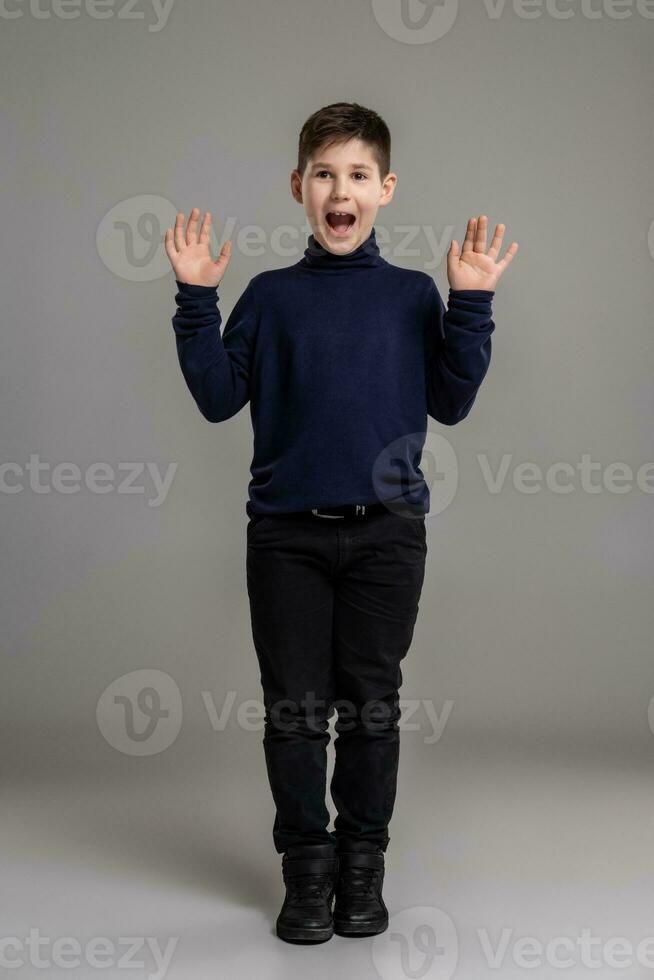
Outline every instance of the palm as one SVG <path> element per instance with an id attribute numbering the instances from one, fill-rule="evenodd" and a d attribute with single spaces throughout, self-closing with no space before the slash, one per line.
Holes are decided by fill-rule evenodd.
<path id="1" fill-rule="evenodd" d="M 210 212 L 206 212 L 198 235 L 197 227 L 199 214 L 199 209 L 193 207 L 185 234 L 183 229 L 184 213 L 177 213 L 174 234 L 172 229 L 167 229 L 165 236 L 165 248 L 178 281 L 196 285 L 217 286 L 228 267 L 231 252 L 231 241 L 224 242 L 218 259 L 212 259 L 210 249 L 210 236 L 211 216 Z"/>
<path id="2" fill-rule="evenodd" d="M 514 241 L 506 252 L 502 260 L 497 261 L 504 234 L 505 225 L 497 224 L 490 249 L 486 250 L 487 216 L 481 215 L 478 220 L 473 218 L 469 220 L 463 247 L 460 253 L 457 240 L 452 241 L 447 259 L 447 268 L 450 287 L 454 290 L 494 290 L 500 277 L 518 250 L 518 244 Z"/>

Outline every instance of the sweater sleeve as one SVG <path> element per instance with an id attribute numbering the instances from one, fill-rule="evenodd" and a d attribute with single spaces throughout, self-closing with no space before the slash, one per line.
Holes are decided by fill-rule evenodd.
<path id="1" fill-rule="evenodd" d="M 491 303 L 495 291 L 479 290 L 450 290 L 447 311 L 435 283 L 431 280 L 426 303 L 425 330 L 427 405 L 428 414 L 437 421 L 449 426 L 457 424 L 468 415 L 490 364 L 491 352 L 491 335 L 495 327 L 491 314 Z"/>
<path id="2" fill-rule="evenodd" d="M 172 321 L 180 367 L 188 387 L 201 413 L 208 421 L 216 423 L 228 419 L 237 414 L 250 398 L 249 382 L 253 346 L 259 321 L 251 281 L 228 317 L 222 336 L 220 332 L 221 317 L 217 304 L 217 287 L 193 285 L 176 281 L 178 289 L 175 299 L 177 309 Z"/>

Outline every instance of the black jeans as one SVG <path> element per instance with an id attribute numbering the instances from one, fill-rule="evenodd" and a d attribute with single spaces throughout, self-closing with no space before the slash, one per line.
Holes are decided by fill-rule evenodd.
<path id="1" fill-rule="evenodd" d="M 323 518 L 306 515 L 253 516 L 247 525 L 247 581 L 254 644 L 260 668 L 265 718 L 263 741 L 268 777 L 276 809 L 272 838 L 280 854 L 293 844 L 331 843 L 342 848 L 372 841 L 385 851 L 389 841 L 388 826 L 395 802 L 399 752 L 399 689 L 403 680 L 400 665 L 411 644 L 424 577 L 427 551 L 425 517 L 386 511 L 361 518 Z M 337 813 L 333 832 L 328 831 L 329 813 L 325 804 L 329 718 L 337 709 L 334 774 L 329 788 Z"/>

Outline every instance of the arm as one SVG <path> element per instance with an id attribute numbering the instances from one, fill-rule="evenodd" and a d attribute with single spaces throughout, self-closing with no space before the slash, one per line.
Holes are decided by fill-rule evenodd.
<path id="1" fill-rule="evenodd" d="M 435 283 L 431 279 L 427 299 L 424 326 L 425 332 L 427 411 L 431 417 L 445 425 L 455 425 L 468 415 L 488 369 L 491 356 L 491 335 L 495 327 L 491 315 L 491 302 L 495 291 L 481 290 L 450 290 L 448 306 L 446 311 Z"/>
<path id="2" fill-rule="evenodd" d="M 249 382 L 252 352 L 258 321 L 258 315 L 251 282 L 247 287 L 230 314 L 221 338 L 220 329 L 221 317 L 217 304 L 217 287 L 194 285 L 176 280 L 178 291 L 175 297 L 177 309 L 172 321 L 180 366 L 188 387 L 201 413 L 208 421 L 216 423 L 231 418 L 246 404 L 250 397 Z"/>
<path id="3" fill-rule="evenodd" d="M 461 251 L 456 240 L 452 240 L 447 259 L 448 279 L 450 288 L 448 308 L 446 312 L 434 282 L 430 280 L 426 305 L 425 329 L 428 414 L 445 425 L 454 425 L 468 415 L 489 366 L 491 354 L 491 335 L 495 327 L 491 317 L 491 304 L 497 282 L 518 251 L 517 241 L 511 244 L 502 259 L 498 261 L 505 229 L 505 224 L 497 224 L 489 250 L 486 243 L 488 217 L 482 214 L 479 219 L 469 218 L 465 239 Z"/>
<path id="4" fill-rule="evenodd" d="M 225 242 L 216 261 L 211 258 L 210 245 L 211 212 L 206 212 L 198 231 L 199 208 L 193 208 L 184 233 L 184 214 L 178 212 L 174 229 L 166 229 L 165 248 L 175 274 L 178 291 L 175 297 L 177 309 L 172 321 L 180 365 L 187 384 L 202 414 L 210 422 L 219 422 L 234 416 L 250 398 L 249 383 L 252 352 L 258 319 L 251 282 L 232 311 L 221 337 L 220 330 L 221 317 L 217 307 L 217 288 L 228 266 L 231 255 L 231 240 Z"/>

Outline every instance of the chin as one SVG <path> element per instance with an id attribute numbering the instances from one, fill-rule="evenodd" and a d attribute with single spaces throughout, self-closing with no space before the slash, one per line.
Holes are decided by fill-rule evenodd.
<path id="1" fill-rule="evenodd" d="M 361 235 L 360 222 L 357 220 L 350 231 L 347 235 L 337 235 L 332 233 L 328 225 L 322 226 L 318 229 L 314 229 L 314 236 L 327 250 L 338 253 L 347 253 L 356 249 L 369 235 Z"/>

